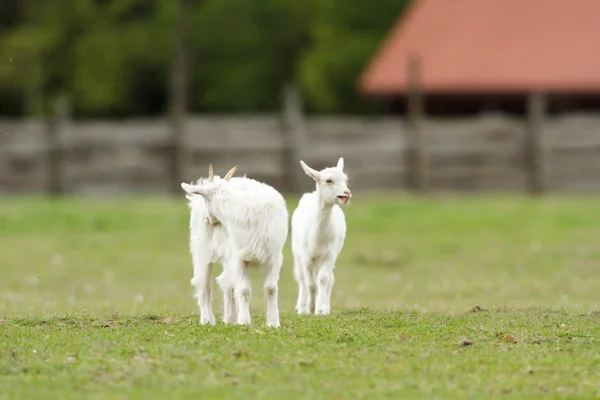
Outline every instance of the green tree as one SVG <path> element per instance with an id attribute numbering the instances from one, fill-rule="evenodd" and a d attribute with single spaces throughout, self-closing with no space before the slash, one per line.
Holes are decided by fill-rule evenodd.
<path id="1" fill-rule="evenodd" d="M 0 82 L 4 87 L 37 93 L 38 103 L 35 107 L 37 112 L 48 111 L 57 97 L 66 92 L 72 97 L 75 112 L 80 111 L 91 112 L 122 107 L 126 104 L 131 81 L 139 64 L 167 64 L 172 37 L 165 33 L 173 23 L 173 5 L 169 0 L 157 0 L 150 2 L 143 0 L 111 0 L 107 1 L 81 0 L 29 0 L 24 5 L 24 22 L 6 33 L 0 41 L 0 56 L 4 62 L 0 63 Z"/>
<path id="2" fill-rule="evenodd" d="M 192 91 L 193 109 L 228 111 L 242 111 L 246 112 L 277 109 L 280 105 L 281 91 L 283 85 L 294 78 L 302 52 L 309 44 L 308 29 L 312 5 L 310 1 L 287 0 L 206 0 L 196 15 L 194 36 L 196 43 Z"/>
<path id="3" fill-rule="evenodd" d="M 372 109 L 371 105 L 357 93 L 357 81 L 360 74 L 376 51 L 395 22 L 411 0 L 375 0 L 371 1 L 351 0 L 321 0 L 316 3 L 316 14 L 311 29 L 311 33 L 314 45 L 302 60 L 300 79 L 306 94 L 308 103 L 313 110 L 329 112 L 363 112 Z"/>
<path id="4" fill-rule="evenodd" d="M 361 112 L 370 110 L 369 103 L 357 94 L 357 78 L 409 0 L 374 0 L 370 2 L 331 0 L 197 0 L 187 2 L 187 15 L 190 29 L 186 46 L 189 50 L 189 98 L 191 111 L 252 112 L 279 109 L 283 84 L 295 80 L 301 84 L 310 110 L 321 112 Z M 176 0 L 22 0 L 18 1 L 0 0 L 4 12 L 0 18 L 0 88 L 3 94 L 25 93 L 33 110 L 49 112 L 57 97 L 64 93 L 70 94 L 75 115 L 128 115 L 151 112 L 167 112 L 166 104 L 173 98 L 172 87 L 178 76 L 175 60 L 179 20 Z"/>

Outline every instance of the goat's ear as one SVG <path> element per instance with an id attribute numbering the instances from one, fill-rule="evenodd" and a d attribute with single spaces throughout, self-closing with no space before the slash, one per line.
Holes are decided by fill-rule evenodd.
<path id="1" fill-rule="evenodd" d="M 186 192 L 189 193 L 193 193 L 193 186 L 189 184 L 182 182 L 181 185 L 182 189 Z"/>
<path id="2" fill-rule="evenodd" d="M 192 185 L 185 183 L 181 182 L 181 186 L 183 190 L 190 194 L 193 194 L 204 195 L 204 189 L 201 187 L 197 185 Z"/>
<path id="3" fill-rule="evenodd" d="M 318 182 L 320 179 L 320 173 L 307 165 L 301 160 L 300 163 L 301 166 L 307 175 L 314 179 L 314 180 Z"/>
<path id="4" fill-rule="evenodd" d="M 340 157 L 337 164 L 337 168 L 338 168 L 343 171 L 344 165 L 344 161 L 343 157 Z"/>

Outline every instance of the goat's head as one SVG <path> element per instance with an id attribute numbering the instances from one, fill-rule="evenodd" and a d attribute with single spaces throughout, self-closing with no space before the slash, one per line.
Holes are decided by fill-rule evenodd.
<path id="1" fill-rule="evenodd" d="M 209 167 L 209 173 L 207 178 L 200 178 L 196 184 L 180 183 L 183 190 L 190 194 L 200 195 L 208 199 L 212 198 L 212 196 L 223 189 L 228 183 L 231 178 L 236 171 L 238 167 L 234 166 L 223 178 L 213 174 L 212 163 Z"/>
<path id="2" fill-rule="evenodd" d="M 352 194 L 348 187 L 348 176 L 343 172 L 344 164 L 344 159 L 340 157 L 336 166 L 325 168 L 320 171 L 311 168 L 302 161 L 299 162 L 306 174 L 315 180 L 316 184 L 316 188 L 322 201 L 329 204 L 349 204 Z"/>

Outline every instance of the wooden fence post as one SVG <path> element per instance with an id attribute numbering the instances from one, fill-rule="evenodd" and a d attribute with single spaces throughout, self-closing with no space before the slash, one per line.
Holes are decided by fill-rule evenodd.
<path id="1" fill-rule="evenodd" d="M 420 58 L 415 54 L 411 54 L 407 61 L 407 105 L 408 131 L 407 166 L 407 170 L 409 178 L 409 187 L 414 190 L 420 192 L 424 192 L 428 190 L 428 163 L 426 151 L 426 145 L 423 132 L 424 109 L 421 82 L 421 63 Z"/>
<path id="2" fill-rule="evenodd" d="M 52 105 L 50 112 L 46 117 L 46 123 L 45 127 L 47 152 L 46 160 L 47 170 L 47 194 L 54 196 L 64 195 L 64 136 L 63 132 L 70 117 L 71 112 L 70 107 L 70 98 L 65 94 L 61 94 Z"/>
<path id="3" fill-rule="evenodd" d="M 300 192 L 304 186 L 304 174 L 300 166 L 299 162 L 305 154 L 305 150 L 307 137 L 306 124 L 300 91 L 298 87 L 294 84 L 287 84 L 283 90 L 283 101 L 282 120 L 284 139 L 284 154 L 283 154 L 285 169 L 283 181 L 285 182 L 286 190 L 292 193 Z"/>
<path id="4" fill-rule="evenodd" d="M 530 93 L 528 98 L 527 117 L 527 125 L 525 143 L 525 150 L 527 174 L 527 190 L 532 194 L 541 194 L 547 190 L 547 176 L 546 153 L 544 141 L 543 127 L 545 115 L 546 102 L 546 98 L 544 94 L 538 92 Z"/>
<path id="5" fill-rule="evenodd" d="M 181 192 L 180 183 L 182 179 L 181 168 L 182 163 L 181 158 L 182 148 L 181 143 L 185 133 L 188 103 L 188 70 L 187 23 L 187 12 L 188 0 L 176 0 L 177 6 L 177 20 L 173 29 L 173 33 L 175 41 L 175 52 L 172 58 L 170 76 L 170 114 L 171 130 L 168 166 L 169 188 L 172 193 L 177 194 Z"/>

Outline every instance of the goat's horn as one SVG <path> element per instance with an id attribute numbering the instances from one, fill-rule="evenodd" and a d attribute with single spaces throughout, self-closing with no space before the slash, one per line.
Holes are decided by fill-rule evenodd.
<path id="1" fill-rule="evenodd" d="M 235 167 L 231 168 L 229 172 L 225 175 L 224 180 L 229 181 L 232 176 L 233 176 L 236 171 L 238 167 L 239 166 L 233 166 Z"/>
<path id="2" fill-rule="evenodd" d="M 212 164 L 209 164 L 209 170 L 208 181 L 212 182 L 214 180 Z"/>

